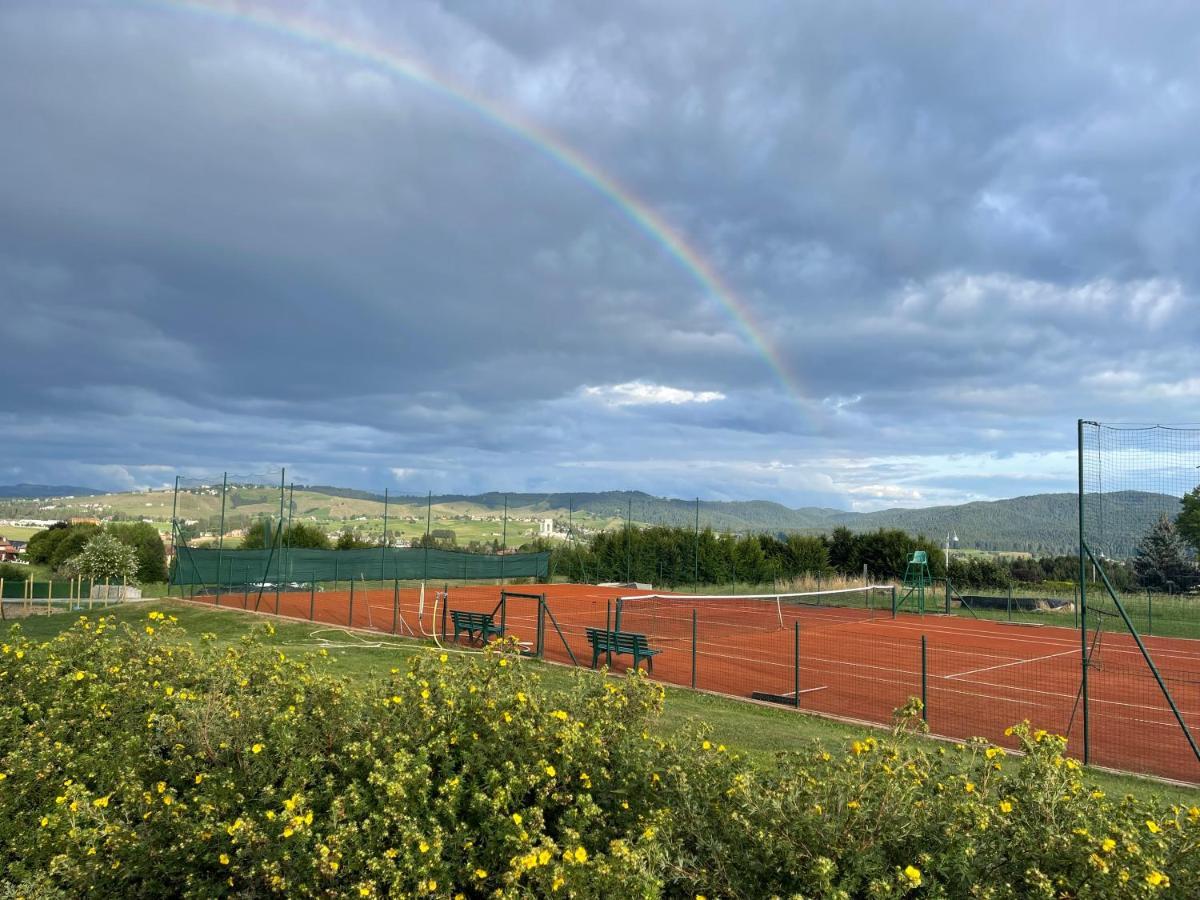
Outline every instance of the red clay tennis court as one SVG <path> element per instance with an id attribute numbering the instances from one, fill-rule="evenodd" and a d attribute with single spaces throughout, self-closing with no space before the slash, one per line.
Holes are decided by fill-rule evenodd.
<path id="1" fill-rule="evenodd" d="M 1001 745 L 1016 746 L 1004 729 L 1021 721 L 1068 738 L 1068 752 L 1082 756 L 1081 649 L 1078 629 L 904 613 L 892 617 L 889 605 L 870 608 L 764 606 L 760 609 L 700 600 L 652 617 L 626 609 L 623 629 L 642 627 L 655 651 L 652 676 L 665 682 L 741 697 L 770 696 L 802 710 L 889 725 L 893 710 L 924 691 L 930 732 L 952 738 L 982 737 Z M 545 597 L 543 656 L 556 662 L 588 666 L 593 658 L 585 630 L 614 628 L 618 598 L 634 593 L 625 588 L 575 584 L 499 585 L 306 592 L 226 594 L 220 605 L 251 608 L 299 619 L 423 638 L 451 639 L 453 610 L 494 613 L 499 621 L 501 590 Z M 1127 634 L 1090 635 L 1089 705 L 1090 763 L 1200 783 L 1200 765 L 1133 640 Z M 1144 639 L 1189 728 L 1200 732 L 1200 642 L 1176 638 Z M 504 628 L 531 650 L 536 647 L 539 600 L 509 595 L 503 607 Z M 625 670 L 632 659 L 614 656 L 613 669 Z"/>

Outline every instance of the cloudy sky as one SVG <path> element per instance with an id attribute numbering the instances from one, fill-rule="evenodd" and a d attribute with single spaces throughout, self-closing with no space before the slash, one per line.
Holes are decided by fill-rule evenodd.
<path id="1" fill-rule="evenodd" d="M 248 0 L 237 3 L 4 0 L 0 23 L 0 481 L 69 483 L 108 488 L 165 484 L 175 475 L 288 468 L 289 479 L 404 491 L 643 489 L 656 494 L 773 500 L 859 509 L 959 502 L 1073 488 L 1075 420 L 1196 421 L 1200 257 L 1200 13 L 1194 5 L 715 2 Z"/>

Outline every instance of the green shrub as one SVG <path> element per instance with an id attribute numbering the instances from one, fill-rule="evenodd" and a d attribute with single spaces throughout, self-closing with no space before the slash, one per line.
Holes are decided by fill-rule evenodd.
<path id="1" fill-rule="evenodd" d="M 906 738 L 857 741 L 840 755 L 817 750 L 781 754 L 767 769 L 757 768 L 697 730 L 674 742 L 655 738 L 648 728 L 661 709 L 662 688 L 639 677 L 609 680 L 578 672 L 569 691 L 550 692 L 509 647 L 474 656 L 429 651 L 384 679 L 355 684 L 329 673 L 319 655 L 294 660 L 269 643 L 270 625 L 232 647 L 190 642 L 170 618 L 154 612 L 140 629 L 87 618 L 51 641 L 35 644 L 14 627 L 0 654 L 0 809 L 0 859 L 6 891 L 14 895 L 545 896 L 1075 896 L 1198 895 L 1200 809 L 1153 809 L 1086 789 L 1060 738 L 1018 728 L 1026 755 L 1015 758 L 983 743 L 945 748 Z"/>

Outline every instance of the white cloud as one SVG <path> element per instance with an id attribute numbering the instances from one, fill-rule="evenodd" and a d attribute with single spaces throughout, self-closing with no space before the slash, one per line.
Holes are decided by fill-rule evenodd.
<path id="1" fill-rule="evenodd" d="M 585 386 L 583 390 L 584 394 L 612 407 L 651 405 L 668 405 L 705 404 L 725 399 L 725 394 L 715 391 L 694 391 L 663 385 L 653 384 L 639 381 L 599 386 Z"/>

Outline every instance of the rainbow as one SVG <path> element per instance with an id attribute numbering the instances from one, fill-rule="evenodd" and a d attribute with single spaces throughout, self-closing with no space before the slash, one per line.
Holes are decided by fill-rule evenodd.
<path id="1" fill-rule="evenodd" d="M 745 301 L 739 297 L 707 260 L 656 211 L 578 150 L 544 128 L 434 70 L 426 64 L 410 58 L 396 50 L 367 43 L 356 37 L 338 32 L 332 26 L 290 11 L 281 12 L 239 0 L 141 0 L 144 4 L 183 11 L 221 21 L 239 23 L 309 44 L 385 71 L 441 95 L 475 115 L 513 135 L 609 200 L 628 220 L 667 251 L 699 285 L 727 311 L 750 344 L 759 353 L 787 391 L 798 399 L 804 397 L 799 384 Z"/>

